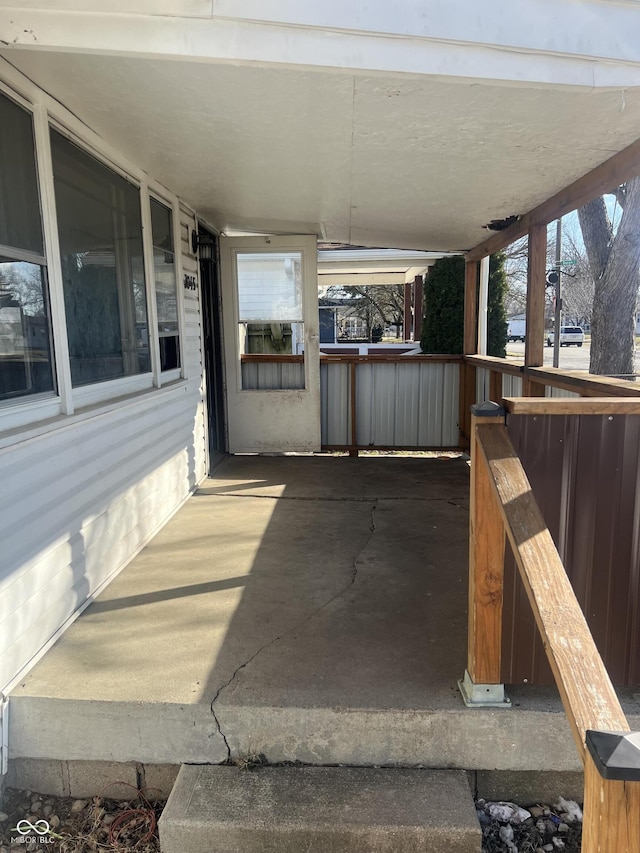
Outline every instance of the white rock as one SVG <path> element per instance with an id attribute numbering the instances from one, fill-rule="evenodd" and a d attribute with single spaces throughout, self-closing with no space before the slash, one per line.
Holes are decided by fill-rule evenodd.
<path id="1" fill-rule="evenodd" d="M 496 802 L 492 803 L 488 803 L 486 807 L 487 811 L 493 819 L 518 825 L 522 823 L 526 820 L 531 817 L 530 812 L 513 803 L 507 802 Z"/>
<path id="2" fill-rule="evenodd" d="M 0 812 L 0 822 L 4 822 L 8 819 L 8 815 L 6 813 L 2 812 Z"/>
<path id="3" fill-rule="evenodd" d="M 557 804 L 555 806 L 556 809 L 566 821 L 571 822 L 577 821 L 581 822 L 583 818 L 583 815 L 579 805 L 575 801 L 569 800 L 565 800 L 564 798 L 560 797 Z"/>
<path id="4" fill-rule="evenodd" d="M 74 801 L 71 807 L 71 813 L 77 813 L 81 811 L 88 805 L 88 800 L 78 800 Z"/>
<path id="5" fill-rule="evenodd" d="M 564 849 L 565 847 L 565 842 L 560 838 L 556 836 L 555 835 L 552 839 L 552 843 L 554 847 L 558 850 Z"/>

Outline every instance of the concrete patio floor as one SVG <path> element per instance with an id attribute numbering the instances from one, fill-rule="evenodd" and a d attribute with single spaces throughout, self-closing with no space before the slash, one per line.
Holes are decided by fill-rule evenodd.
<path id="1" fill-rule="evenodd" d="M 231 754 L 263 753 L 270 762 L 297 761 L 316 764 L 393 765 L 523 770 L 577 770 L 580 764 L 555 690 L 511 686 L 512 710 L 466 710 L 455 685 L 464 672 L 466 655 L 468 464 L 461 458 L 243 457 L 230 458 L 80 617 L 10 697 L 10 755 L 14 758 L 135 762 L 166 764 L 222 762 Z M 632 726 L 640 727 L 637 700 L 629 693 L 622 698 Z"/>

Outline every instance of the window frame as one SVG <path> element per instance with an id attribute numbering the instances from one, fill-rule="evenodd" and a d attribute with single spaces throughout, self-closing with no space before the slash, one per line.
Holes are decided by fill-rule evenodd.
<path id="1" fill-rule="evenodd" d="M 170 198 L 155 187 L 151 189 L 149 183 L 143 182 L 142 188 L 143 202 L 143 236 L 145 263 L 149 270 L 149 279 L 148 286 L 153 293 L 148 298 L 154 309 L 148 313 L 153 315 L 154 341 L 152 361 L 154 377 L 154 385 L 158 388 L 177 380 L 187 378 L 185 366 L 185 314 L 180 224 L 180 203 L 174 198 Z M 178 314 L 178 330 L 180 363 L 180 367 L 165 371 L 161 371 L 160 346 L 157 313 L 153 235 L 151 212 L 151 203 L 152 199 L 171 211 L 172 232 L 176 281 L 176 290 Z"/>
<path id="2" fill-rule="evenodd" d="M 53 362 L 55 391 L 0 401 L 0 438 L 3 444 L 21 438 L 27 428 L 46 430 L 66 426 L 71 415 L 83 416 L 84 411 L 105 404 L 111 409 L 139 397 L 143 400 L 152 389 L 175 387 L 187 379 L 185 360 L 186 335 L 181 228 L 181 209 L 178 197 L 127 160 L 48 96 L 44 91 L 12 69 L 4 69 L 0 84 L 0 92 L 27 111 L 32 119 L 38 192 L 43 234 L 43 257 L 24 251 L 10 253 L 17 260 L 38 263 L 46 267 L 51 331 L 51 355 Z M 102 165 L 132 184 L 138 190 L 142 230 L 142 251 L 149 332 L 151 370 L 145 373 L 72 387 L 70 365 L 50 137 L 52 128 Z M 160 368 L 150 203 L 151 196 L 171 210 L 177 287 L 180 368 L 161 372 Z"/>

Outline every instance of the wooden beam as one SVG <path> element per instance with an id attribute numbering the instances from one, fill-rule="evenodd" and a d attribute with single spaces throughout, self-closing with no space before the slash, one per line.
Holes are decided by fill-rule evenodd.
<path id="1" fill-rule="evenodd" d="M 405 282 L 404 287 L 404 302 L 403 325 L 403 335 L 404 341 L 412 340 L 412 308 L 411 304 L 412 294 L 412 284 L 409 282 Z"/>
<path id="2" fill-rule="evenodd" d="M 505 531 L 498 503 L 490 481 L 489 470 L 484 459 L 479 455 L 475 438 L 478 418 L 471 416 L 471 466 L 469 564 L 468 650 L 467 671 L 474 684 L 497 684 L 501 682 L 501 661 Z M 504 424 L 504 417 L 480 418 L 480 423 Z"/>
<path id="3" fill-rule="evenodd" d="M 621 396 L 636 397 L 640 396 L 640 383 L 636 383 L 629 380 L 622 380 L 575 371 L 564 371 L 560 368 L 544 367 L 526 368 L 524 372 L 535 381 L 554 387 L 576 392 L 584 396 Z"/>
<path id="4" fill-rule="evenodd" d="M 547 232 L 545 225 L 537 225 L 531 227 L 529 231 L 527 279 L 526 330 L 525 353 L 525 367 L 536 367 L 544 364 L 544 319 L 545 307 Z"/>
<path id="5" fill-rule="evenodd" d="M 350 363 L 350 409 L 351 431 L 351 443 L 354 450 L 357 446 L 357 390 L 356 379 L 357 364 L 356 360 Z M 354 454 L 349 455 L 357 455 L 357 449 Z"/>
<path id="6" fill-rule="evenodd" d="M 523 364 L 519 362 L 492 356 L 478 355 L 464 355 L 465 362 L 473 364 L 478 367 L 481 367 L 512 375 L 521 376 L 523 371 Z"/>
<path id="7" fill-rule="evenodd" d="M 479 264 L 475 262 L 466 262 L 465 267 L 464 315 L 463 354 L 476 354 L 477 350 L 477 288 Z"/>
<path id="8" fill-rule="evenodd" d="M 459 385 L 459 425 L 460 447 L 465 450 L 470 449 L 471 441 L 471 407 L 476 401 L 476 370 L 475 365 L 466 363 L 461 365 Z"/>
<path id="9" fill-rule="evenodd" d="M 423 318 L 423 297 L 424 287 L 422 275 L 418 275 L 414 277 L 413 292 L 413 330 L 414 328 L 413 338 L 416 342 L 420 341 L 421 337 Z"/>
<path id="10" fill-rule="evenodd" d="M 629 731 L 628 724 L 549 531 L 534 497 L 526 474 L 504 426 L 479 424 L 476 430 L 477 450 L 489 467 L 492 486 L 498 498 L 504 524 L 555 679 L 571 728 L 578 751 L 583 761 L 586 752 L 585 735 L 587 729 L 610 731 Z"/>
<path id="11" fill-rule="evenodd" d="M 582 206 L 593 199 L 614 189 L 621 184 L 640 174 L 640 139 L 599 165 L 524 215 L 505 230 L 492 235 L 469 251 L 466 256 L 468 261 L 477 261 L 484 257 L 504 248 L 514 241 L 522 237 L 535 225 L 545 226 L 550 222 Z M 508 211 L 508 215 L 515 215 L 513 211 Z"/>
<path id="12" fill-rule="evenodd" d="M 532 397 L 545 397 L 546 389 L 544 383 L 537 382 L 527 374 L 523 372 L 522 385 L 522 392 L 523 396 Z"/>
<path id="13" fill-rule="evenodd" d="M 502 373 L 494 370 L 489 371 L 489 397 L 491 401 L 499 403 L 501 402 L 503 395 L 503 384 Z"/>
<path id="14" fill-rule="evenodd" d="M 601 776 L 590 754 L 587 751 L 585 759 L 584 800 L 583 830 L 581 846 L 582 853 L 640 853 L 640 782 L 629 782 L 605 779 Z"/>
<path id="15" fill-rule="evenodd" d="M 503 405 L 507 412 L 517 415 L 640 415 L 640 399 L 606 397 L 602 398 L 552 398 L 538 399 L 506 397 L 503 401 Z"/>

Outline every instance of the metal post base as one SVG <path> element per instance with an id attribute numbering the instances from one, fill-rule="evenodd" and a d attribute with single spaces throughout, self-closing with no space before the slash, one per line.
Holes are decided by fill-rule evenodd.
<path id="1" fill-rule="evenodd" d="M 510 699 L 505 695 L 504 684 L 475 684 L 469 675 L 468 671 L 465 670 L 464 680 L 458 681 L 458 686 L 464 702 L 467 707 L 474 708 L 499 708 L 508 709 L 512 707 Z"/>

